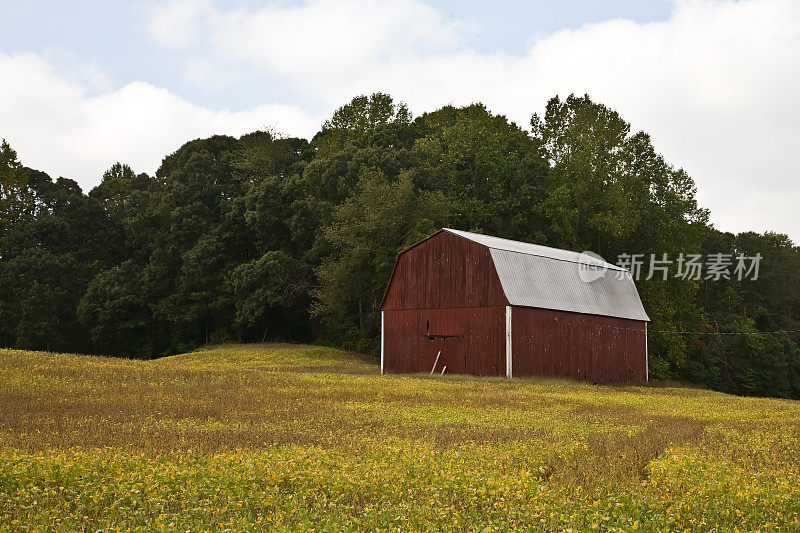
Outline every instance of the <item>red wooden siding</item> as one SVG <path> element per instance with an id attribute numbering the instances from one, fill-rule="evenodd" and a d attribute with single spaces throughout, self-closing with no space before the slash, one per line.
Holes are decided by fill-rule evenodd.
<path id="1" fill-rule="evenodd" d="M 391 373 L 430 373 L 437 355 L 441 351 L 437 372 L 446 366 L 448 373 L 499 376 L 506 376 L 506 308 L 508 304 L 489 247 L 448 231 L 440 231 L 400 254 L 381 305 L 383 316 L 383 371 Z M 572 378 L 599 383 L 646 380 L 646 322 L 604 316 L 526 307 L 512 307 L 512 376 L 546 376 Z"/>
<path id="2" fill-rule="evenodd" d="M 505 306 L 507 302 L 488 248 L 448 232 L 439 232 L 402 253 L 398 259 L 381 307 L 384 313 L 384 371 L 394 373 L 430 372 L 438 352 L 442 352 L 436 371 L 447 367 L 446 373 L 464 373 L 478 375 L 505 375 Z"/>
<path id="3" fill-rule="evenodd" d="M 420 309 L 505 306 L 507 301 L 488 248 L 448 232 L 440 232 L 400 254 L 380 309 Z"/>
<path id="4" fill-rule="evenodd" d="M 437 373 L 447 366 L 447 373 L 468 374 L 490 376 L 505 375 L 505 306 L 464 308 L 388 310 L 384 312 L 383 322 L 385 339 L 384 348 L 384 371 L 390 373 L 409 373 L 430 372 L 439 350 L 441 354 L 437 367 Z"/>
<path id="5" fill-rule="evenodd" d="M 514 377 L 533 376 L 563 377 L 599 383 L 635 381 L 647 381 L 646 359 L 646 326 L 644 322 L 603 316 L 588 315 L 541 309 L 514 307 L 512 311 L 512 368 Z"/>

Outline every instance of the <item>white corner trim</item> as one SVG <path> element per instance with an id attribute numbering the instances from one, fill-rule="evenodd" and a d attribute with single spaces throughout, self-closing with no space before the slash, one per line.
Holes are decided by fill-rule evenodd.
<path id="1" fill-rule="evenodd" d="M 645 358 L 646 382 L 649 382 L 649 364 L 648 333 L 648 326 L 646 321 L 645 323 Z"/>
<path id="2" fill-rule="evenodd" d="M 384 320 L 384 311 L 381 311 L 381 328 L 380 326 L 381 334 L 381 343 L 380 366 L 380 372 L 382 376 L 384 373 L 384 349 L 385 343 Z"/>
<path id="3" fill-rule="evenodd" d="M 513 362 L 512 353 L 512 334 L 511 330 L 512 320 L 512 306 L 506 306 L 506 378 L 512 378 L 512 366 Z"/>

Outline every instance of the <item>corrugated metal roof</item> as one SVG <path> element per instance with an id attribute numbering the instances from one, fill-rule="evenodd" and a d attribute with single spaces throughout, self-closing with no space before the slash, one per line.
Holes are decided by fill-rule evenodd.
<path id="1" fill-rule="evenodd" d="M 599 265 L 608 271 L 590 282 L 580 278 L 580 265 L 587 263 L 587 256 L 579 253 L 457 230 L 445 229 L 450 232 L 488 247 L 492 257 L 505 294 L 511 305 L 522 306 L 649 321 L 630 273 L 621 267 L 597 260 L 589 260 L 594 265 Z"/>
<path id="2" fill-rule="evenodd" d="M 503 250 L 544 257 L 564 261 L 576 263 L 585 262 L 588 258 L 581 253 L 534 244 L 516 241 L 459 230 L 444 228 L 444 230 L 463 237 L 493 249 Z M 625 270 L 617 265 L 602 261 L 592 261 L 609 269 L 618 270 Z"/>

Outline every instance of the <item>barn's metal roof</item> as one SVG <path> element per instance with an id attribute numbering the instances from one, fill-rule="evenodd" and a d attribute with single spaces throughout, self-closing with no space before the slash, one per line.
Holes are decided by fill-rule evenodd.
<path id="1" fill-rule="evenodd" d="M 444 229 L 450 232 L 489 248 L 505 294 L 511 305 L 522 306 L 649 321 L 630 273 L 621 267 L 575 252 L 477 234 L 460 230 Z M 581 276 L 581 266 L 585 268 L 587 264 L 605 274 L 596 276 L 588 275 Z"/>

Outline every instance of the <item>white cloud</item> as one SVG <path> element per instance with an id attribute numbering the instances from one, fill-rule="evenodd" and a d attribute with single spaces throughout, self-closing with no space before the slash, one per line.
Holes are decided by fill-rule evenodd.
<path id="1" fill-rule="evenodd" d="M 152 6 L 149 13 L 150 22 L 148 26 L 151 37 L 161 44 L 175 46 L 187 45 L 199 36 L 199 27 L 212 8 L 210 1 L 206 0 L 175 0 L 167 3 L 157 3 Z"/>
<path id="2" fill-rule="evenodd" d="M 392 62 L 409 56 L 424 57 L 437 52 L 456 50 L 471 24 L 465 21 L 448 21 L 437 9 L 417 0 L 314 0 L 297 4 L 278 3 L 251 10 L 241 8 L 225 10 L 217 7 L 208 0 L 174 0 L 170 3 L 153 7 L 147 16 L 149 33 L 158 43 L 185 50 L 192 49 L 208 60 L 207 54 L 214 54 L 218 62 L 248 64 L 291 79 L 312 79 L 339 84 L 370 71 L 378 65 Z"/>
<path id="3" fill-rule="evenodd" d="M 381 89 L 408 103 L 416 114 L 450 103 L 465 104 L 479 100 L 526 128 L 532 112 L 541 112 L 549 96 L 584 92 L 618 110 L 635 128 L 651 132 L 656 147 L 671 163 L 685 168 L 697 182 L 701 204 L 712 209 L 712 220 L 722 229 L 737 231 L 749 229 L 784 231 L 800 241 L 800 224 L 794 204 L 800 193 L 794 160 L 800 141 L 800 109 L 794 99 L 800 82 L 800 2 L 789 0 L 676 0 L 669 20 L 652 23 L 612 20 L 561 31 L 534 42 L 525 54 L 479 53 L 468 47 L 472 24 L 451 19 L 421 1 L 315 0 L 299 3 L 278 3 L 255 9 L 221 7 L 212 0 L 187 0 L 150 6 L 148 34 L 168 52 L 178 54 L 192 83 L 214 83 L 217 90 L 242 79 L 272 80 L 292 91 L 291 105 L 266 104 L 237 114 L 197 106 L 165 89 L 137 81 L 116 89 L 100 88 L 90 80 L 71 77 L 51 58 L 29 54 L 0 56 L 0 134 L 8 137 L 26 163 L 57 175 L 77 177 L 84 186 L 96 184 L 103 170 L 118 159 L 152 173 L 163 156 L 190 139 L 215 133 L 238 134 L 268 125 L 294 135 L 311 136 L 325 117 L 307 111 L 327 110 L 326 115 L 355 95 Z"/>
<path id="4" fill-rule="evenodd" d="M 559 32 L 535 42 L 526 55 L 478 54 L 468 48 L 464 23 L 448 21 L 441 13 L 415 0 L 393 0 L 389 3 L 316 0 L 296 6 L 280 5 L 253 10 L 226 10 L 207 4 L 195 39 L 184 41 L 210 46 L 207 61 L 228 67 L 238 63 L 287 81 L 297 92 L 298 100 L 331 110 L 356 94 L 382 89 L 409 103 L 416 113 L 449 103 L 464 104 L 478 100 L 526 127 L 532 111 L 541 111 L 549 96 L 584 92 L 620 111 L 636 128 L 651 132 L 656 146 L 674 165 L 683 167 L 697 180 L 700 201 L 712 210 L 712 220 L 722 229 L 737 231 L 749 229 L 786 231 L 800 240 L 800 221 L 794 214 L 793 199 L 800 197 L 800 180 L 795 179 L 794 156 L 800 141 L 797 125 L 800 115 L 794 94 L 800 83 L 800 2 L 789 0 L 676 0 L 669 20 L 652 23 L 612 20 Z"/>
<path id="5" fill-rule="evenodd" d="M 259 129 L 269 128 L 298 135 L 311 136 L 323 119 L 310 116 L 297 106 L 283 105 L 262 105 L 243 112 L 216 111 L 194 105 L 162 88 L 143 82 L 132 82 L 118 89 L 91 96 L 85 87 L 58 74 L 56 69 L 46 59 L 34 54 L 4 55 L 0 54 L 0 116 L 0 136 L 4 136 L 18 152 L 23 164 L 48 172 L 52 177 L 65 176 L 75 179 L 87 190 L 99 182 L 103 172 L 117 161 L 128 163 L 137 171 L 155 172 L 163 157 L 191 139 L 217 134 L 239 135 Z"/>

